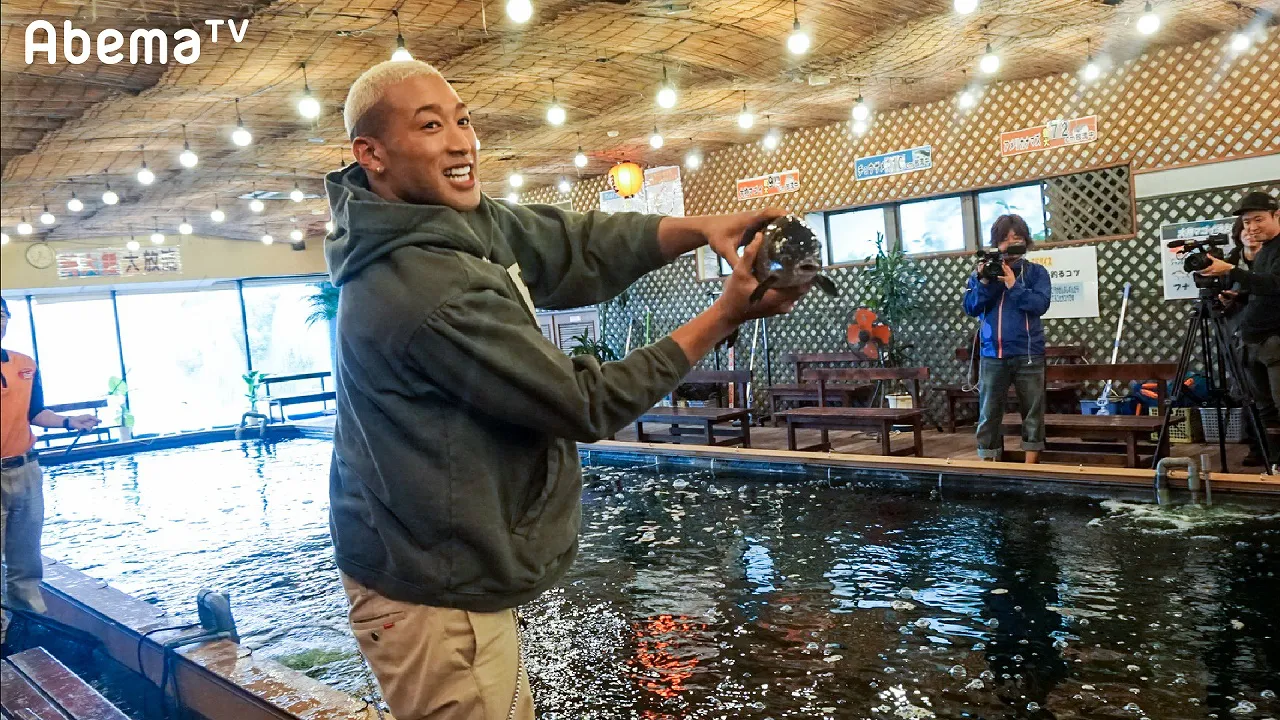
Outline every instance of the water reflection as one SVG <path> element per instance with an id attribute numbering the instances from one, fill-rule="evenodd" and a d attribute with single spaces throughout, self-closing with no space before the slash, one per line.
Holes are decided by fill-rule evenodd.
<path id="1" fill-rule="evenodd" d="M 1276 714 L 1280 651 L 1277 613 L 1280 519 L 1270 507 L 1175 511 L 1056 495 L 936 492 L 718 477 L 699 472 L 662 475 L 596 468 L 585 485 L 581 558 L 562 584 L 522 610 L 522 627 L 541 718 L 1070 718 L 1101 717 L 1158 718 L 1265 717 Z M 327 530 L 328 444 L 295 440 L 273 446 L 238 442 L 50 469 L 46 551 L 172 611 L 189 615 L 196 589 L 206 585 L 231 590 L 242 634 L 255 651 L 308 668 L 311 675 L 357 694 L 367 694 L 369 681 L 348 633 Z"/>

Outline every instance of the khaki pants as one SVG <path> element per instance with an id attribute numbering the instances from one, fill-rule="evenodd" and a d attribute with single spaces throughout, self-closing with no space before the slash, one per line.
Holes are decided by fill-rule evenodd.
<path id="1" fill-rule="evenodd" d="M 397 720 L 533 720 L 534 708 L 528 677 L 521 661 L 515 610 L 485 613 L 413 604 L 390 599 L 344 575 L 341 579 L 350 604 L 349 621 L 360 648 L 375 674 L 383 696 Z"/>
<path id="2" fill-rule="evenodd" d="M 18 468 L 0 470 L 0 557 L 3 563 L 3 573 L 0 577 L 0 594 L 6 607 L 43 613 L 46 609 L 40 590 L 43 573 L 43 562 L 41 552 L 41 538 L 44 515 L 42 488 L 42 473 L 37 462 L 29 462 Z M 7 628 L 9 619 L 7 612 L 0 614 L 0 635 Z"/>

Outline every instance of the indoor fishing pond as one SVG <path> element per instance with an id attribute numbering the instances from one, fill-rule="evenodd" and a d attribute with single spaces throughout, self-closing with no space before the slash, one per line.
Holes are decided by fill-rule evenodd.
<path id="1" fill-rule="evenodd" d="M 541 718 L 1148 718 L 1155 720 L 1274 717 L 1280 710 L 1280 578 L 1280 506 L 1274 501 L 1219 495 L 1214 506 L 1157 507 L 1147 501 L 1107 499 L 1025 486 L 1004 489 L 816 479 L 770 474 L 728 476 L 703 470 L 591 466 L 585 472 L 581 553 L 562 584 L 521 610 L 525 654 Z M 228 592 L 245 646 L 361 698 L 375 692 L 350 633 L 329 536 L 328 483 L 331 442 L 305 439 L 274 443 L 226 442 L 47 467 L 44 553 L 182 618 L 194 616 L 196 593 L 206 587 Z"/>

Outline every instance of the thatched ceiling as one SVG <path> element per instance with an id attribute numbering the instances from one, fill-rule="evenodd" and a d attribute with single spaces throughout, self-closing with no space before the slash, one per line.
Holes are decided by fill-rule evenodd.
<path id="1" fill-rule="evenodd" d="M 955 93 L 976 75 L 976 61 L 988 41 L 1003 56 L 1002 81 L 1079 69 L 1091 41 L 1094 53 L 1124 59 L 1140 53 L 1146 42 L 1177 45 L 1231 29 L 1257 7 L 1274 11 L 1280 0 L 1248 0 L 1242 10 L 1227 0 L 1164 0 L 1156 4 L 1166 23 L 1153 39 L 1138 38 L 1132 26 L 1143 8 L 1140 0 L 983 0 L 974 14 L 958 17 L 948 0 L 800 0 L 799 19 L 815 38 L 811 52 L 797 60 L 783 46 L 793 20 L 789 0 L 534 0 L 534 19 L 520 27 L 506 19 L 502 0 L 314 0 L 228 3 L 209 0 L 100 0 L 82 3 L 54 0 L 4 2 L 0 114 L 3 119 L 3 226 L 13 239 L 20 213 L 53 239 L 148 231 L 156 220 L 170 234 L 185 213 L 198 233 L 241 238 L 286 234 L 293 216 L 316 236 L 328 214 L 323 200 L 269 200 L 262 215 L 251 214 L 241 196 L 254 189 L 287 193 L 297 181 L 306 192 L 324 195 L 319 178 L 347 156 L 340 111 L 347 87 L 363 69 L 388 57 L 395 44 L 397 11 L 412 54 L 439 66 L 474 110 L 483 145 L 479 173 L 489 194 L 504 194 L 508 173 L 519 169 L 532 187 L 579 174 L 570 161 L 580 140 L 593 161 L 581 174 L 596 175 L 624 156 L 652 164 L 677 162 L 694 144 L 706 152 L 761 136 L 766 113 L 775 127 L 794 128 L 847 119 L 853 98 L 861 92 L 877 108 L 933 101 Z M 201 58 L 191 65 L 116 65 L 24 64 L 23 34 L 30 21 L 43 18 L 60 27 L 64 18 L 87 30 L 192 27 L 202 34 Z M 247 35 L 241 43 L 209 43 L 205 18 L 248 18 Z M 318 121 L 303 121 L 294 106 L 302 91 L 301 61 L 324 110 Z M 653 99 L 664 64 L 680 91 L 680 102 L 674 110 L 660 110 Z M 570 120 L 556 129 L 543 120 L 553 81 Z M 231 144 L 236 98 L 255 143 L 244 149 Z M 201 162 L 192 170 L 179 166 L 183 123 Z M 760 121 L 745 133 L 734 122 L 745 92 Z M 142 145 L 158 180 L 145 188 L 134 181 Z M 59 222 L 47 229 L 36 221 L 45 195 Z M 656 124 L 669 141 L 661 151 L 650 150 L 646 138 Z M 107 177 L 122 201 L 110 208 L 99 201 Z M 86 203 L 85 211 L 72 215 L 64 204 L 73 189 Z M 208 218 L 215 201 L 228 213 L 220 226 Z M 807 81 L 818 74 L 831 80 L 816 87 Z"/>

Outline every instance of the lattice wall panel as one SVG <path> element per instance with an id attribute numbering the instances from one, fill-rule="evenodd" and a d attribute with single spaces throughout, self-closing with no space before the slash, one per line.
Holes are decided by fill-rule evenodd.
<path id="1" fill-rule="evenodd" d="M 1055 177 L 1045 180 L 1045 208 L 1050 241 L 1070 241 L 1132 234 L 1135 230 L 1130 189 L 1131 173 L 1127 165 L 1102 170 Z"/>
<path id="2" fill-rule="evenodd" d="M 1135 172 L 1218 159 L 1280 152 L 1280 98 L 1274 90 L 1280 83 L 1280 30 L 1270 28 L 1264 41 L 1240 58 L 1232 58 L 1222 35 L 1181 47 L 1157 49 L 1113 69 L 1091 85 L 1069 74 L 990 85 L 974 108 L 961 112 L 951 100 L 877 113 L 866 136 L 853 136 L 847 122 L 788 133 L 772 154 L 757 144 L 740 145 L 708 156 L 700 170 L 685 175 L 686 210 L 690 214 L 730 212 L 762 206 L 766 201 L 738 202 L 735 195 L 735 180 L 790 168 L 802 169 L 800 191 L 773 199 L 796 211 L 827 210 L 1013 183 L 1100 167 L 1130 163 Z M 1096 142 L 1003 158 L 998 153 L 998 133 L 1039 124 L 1049 120 L 1099 114 L 1100 137 Z M 854 158 L 928 144 L 933 146 L 933 169 L 861 182 L 853 180 Z"/>

